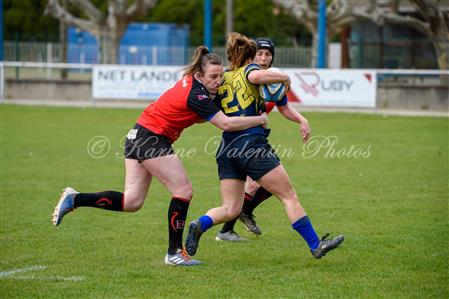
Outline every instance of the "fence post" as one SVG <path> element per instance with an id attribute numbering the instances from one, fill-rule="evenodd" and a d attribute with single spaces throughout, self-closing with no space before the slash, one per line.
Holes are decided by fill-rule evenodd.
<path id="1" fill-rule="evenodd" d="M 379 28 L 379 64 L 380 68 L 384 68 L 384 27 L 382 26 L 377 27 Z"/>
<path id="2" fill-rule="evenodd" d="M 152 63 L 153 65 L 157 65 L 158 64 L 157 59 L 157 48 L 158 47 L 154 46 L 152 48 Z"/>
<path id="3" fill-rule="evenodd" d="M 15 35 L 15 54 L 16 61 L 20 61 L 20 57 L 19 40 L 19 33 L 16 32 Z M 17 66 L 15 69 L 15 75 L 16 79 L 19 79 L 19 69 Z"/>
<path id="4" fill-rule="evenodd" d="M 47 58 L 46 59 L 47 61 L 46 76 L 47 79 L 50 79 L 52 71 L 52 69 L 47 65 L 51 63 L 52 63 L 52 46 L 50 42 L 49 41 L 46 45 Z"/>

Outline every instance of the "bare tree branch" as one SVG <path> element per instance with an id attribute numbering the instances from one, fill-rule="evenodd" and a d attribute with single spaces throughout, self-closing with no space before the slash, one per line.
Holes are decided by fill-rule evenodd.
<path id="1" fill-rule="evenodd" d="M 63 8 L 60 4 L 58 0 L 49 0 L 49 1 L 46 7 L 45 14 L 48 14 L 70 25 L 72 25 L 86 31 L 93 32 L 95 31 L 96 27 L 95 23 L 88 21 L 75 17 Z"/>
<path id="2" fill-rule="evenodd" d="M 108 6 L 107 15 L 104 14 L 92 4 L 91 0 L 66 0 L 79 9 L 86 15 L 88 19 L 77 18 L 60 5 L 59 0 L 49 0 L 46 9 L 46 13 L 60 20 L 61 22 L 72 25 L 89 32 L 97 38 L 100 50 L 100 58 L 103 63 L 116 63 L 120 40 L 129 24 L 135 18 L 146 14 L 148 10 L 156 4 L 157 0 L 134 0 L 128 8 L 129 0 L 107 0 Z"/>
<path id="3" fill-rule="evenodd" d="M 333 0 L 328 7 L 328 10 L 327 15 L 330 20 L 342 18 L 350 12 L 349 8 L 349 4 L 347 1 L 341 0 Z"/>
<path id="4" fill-rule="evenodd" d="M 274 3 L 282 7 L 288 11 L 296 18 L 298 22 L 303 23 L 302 21 L 303 21 L 306 16 L 308 10 L 310 10 L 307 0 L 301 0 L 297 1 L 291 0 L 274 0 Z"/>
<path id="5" fill-rule="evenodd" d="M 447 39 L 449 41 L 449 15 L 442 12 L 439 5 L 443 1 L 432 0 L 332 0 L 327 7 L 327 38 L 329 39 L 335 35 L 340 33 L 344 28 L 362 20 L 370 21 L 374 23 L 378 26 L 383 26 L 387 23 L 399 24 L 411 27 L 416 29 L 432 40 L 438 56 L 440 68 L 444 69 L 448 67 Z M 298 23 L 307 27 L 309 31 L 313 36 L 312 46 L 314 51 L 317 38 L 317 1 L 313 2 L 306 0 L 273 0 L 275 4 L 282 7 L 287 11 L 294 16 Z M 415 8 L 417 13 L 421 14 L 423 18 L 417 18 L 412 15 L 403 15 L 399 13 L 399 5 L 406 5 L 411 3 Z M 312 66 L 314 58 L 312 54 Z"/>
<path id="6" fill-rule="evenodd" d="M 429 37 L 432 37 L 433 35 L 432 31 L 430 29 L 430 25 L 425 22 L 419 20 L 415 18 L 408 16 L 403 16 L 391 14 L 388 14 L 383 16 L 383 21 L 379 24 L 383 25 L 385 23 L 393 23 L 402 24 L 413 27 Z"/>
<path id="7" fill-rule="evenodd" d="M 127 2 L 126 0 L 108 0 L 108 17 L 113 17 L 120 16 L 124 14 L 126 10 Z"/>
<path id="8" fill-rule="evenodd" d="M 70 3 L 78 7 L 87 15 L 89 19 L 96 23 L 102 22 L 101 21 L 104 15 L 88 0 L 69 0 Z"/>
<path id="9" fill-rule="evenodd" d="M 302 24 L 308 28 L 312 33 L 316 31 L 316 24 L 317 14 L 315 10 L 311 9 L 310 5 L 309 0 L 274 0 L 275 4 L 280 6 L 291 13 L 294 16 L 298 23 Z"/>
<path id="10" fill-rule="evenodd" d="M 436 35 L 447 35 L 449 30 L 449 22 L 441 10 L 438 9 L 438 4 L 433 0 L 410 0 L 411 3 L 427 22 L 430 26 L 430 30 Z M 449 38 L 449 36 L 445 37 Z"/>
<path id="11" fill-rule="evenodd" d="M 140 16 L 145 15 L 148 9 L 153 7 L 156 4 L 157 0 L 135 0 L 129 8 L 127 9 L 126 14 L 129 18 L 133 19 L 136 17 Z"/>

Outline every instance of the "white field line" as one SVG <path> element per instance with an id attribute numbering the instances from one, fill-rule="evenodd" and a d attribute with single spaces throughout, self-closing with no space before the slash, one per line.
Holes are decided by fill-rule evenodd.
<path id="1" fill-rule="evenodd" d="M 82 276 L 71 276 L 67 277 L 56 275 L 58 276 L 45 276 L 25 275 L 22 275 L 18 276 L 11 276 L 7 277 L 7 279 L 24 280 L 32 280 L 51 281 L 73 281 L 73 282 L 85 280 L 86 279 Z"/>
<path id="2" fill-rule="evenodd" d="M 37 265 L 32 266 L 0 272 L 0 279 L 8 279 L 29 280 L 33 280 L 56 281 L 81 281 L 85 279 L 83 276 L 70 276 L 68 277 L 56 275 L 57 276 L 47 276 L 25 275 L 15 275 L 17 274 L 26 272 L 44 270 L 48 268 L 47 266 Z"/>
<path id="3" fill-rule="evenodd" d="M 39 265 L 35 266 L 31 266 L 23 268 L 15 269 L 7 271 L 4 271 L 0 272 L 0 278 L 8 277 L 9 276 L 19 273 L 27 272 L 31 271 L 44 270 L 48 267 L 40 265 Z"/>

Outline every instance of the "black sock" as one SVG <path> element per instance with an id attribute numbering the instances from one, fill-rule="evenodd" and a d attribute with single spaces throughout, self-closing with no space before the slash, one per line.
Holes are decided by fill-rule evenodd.
<path id="1" fill-rule="evenodd" d="M 225 233 L 231 231 L 233 231 L 235 224 L 238 219 L 238 217 L 225 223 L 222 228 L 220 232 L 221 233 Z"/>
<path id="2" fill-rule="evenodd" d="M 93 207 L 116 211 L 123 211 L 123 206 L 124 194 L 120 192 L 114 191 L 102 191 L 104 192 L 92 193 L 80 193 L 75 196 L 74 201 L 74 206 L 75 208 L 84 206 L 89 207 Z"/>
<path id="3" fill-rule="evenodd" d="M 190 202 L 189 200 L 180 198 L 172 197 L 168 211 L 168 221 L 169 239 L 169 243 L 168 254 L 172 255 L 176 253 L 178 249 L 182 248 L 182 240 L 185 223 Z"/>
<path id="4" fill-rule="evenodd" d="M 239 217 L 236 217 L 236 218 L 225 223 L 222 228 L 220 232 L 221 233 L 225 233 L 231 231 L 235 230 L 234 229 L 235 224 Z M 252 197 L 250 194 L 246 193 L 245 192 L 244 201 L 244 206 L 248 200 L 249 201 Z"/>
<path id="5" fill-rule="evenodd" d="M 262 187 L 259 187 L 256 192 L 254 196 L 249 200 L 245 200 L 242 212 L 247 215 L 251 215 L 254 209 L 261 203 L 272 195 L 271 193 Z"/>

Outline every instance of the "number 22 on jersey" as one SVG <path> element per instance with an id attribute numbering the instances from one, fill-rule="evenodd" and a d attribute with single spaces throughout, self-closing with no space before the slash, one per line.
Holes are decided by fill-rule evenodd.
<path id="1" fill-rule="evenodd" d="M 252 92 L 247 92 L 249 87 L 244 80 L 243 73 L 237 72 L 230 72 L 225 74 L 224 82 L 222 86 L 219 88 L 218 93 L 221 97 L 221 104 L 223 108 L 225 114 L 232 114 L 241 111 L 244 115 L 244 110 L 254 102 L 255 98 Z"/>

